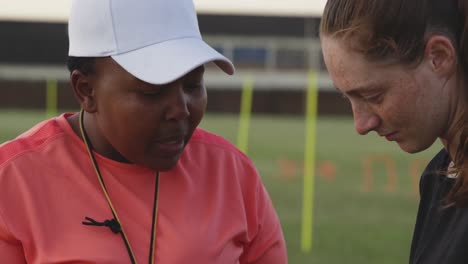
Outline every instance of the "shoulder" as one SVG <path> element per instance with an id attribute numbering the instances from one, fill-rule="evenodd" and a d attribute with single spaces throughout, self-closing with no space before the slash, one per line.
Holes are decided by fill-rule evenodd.
<path id="1" fill-rule="evenodd" d="M 449 156 L 445 149 L 440 150 L 432 159 L 427 166 L 423 172 L 420 181 L 420 189 L 421 199 L 427 198 L 425 196 L 429 195 L 430 196 L 433 192 L 436 187 L 443 181 L 442 173 L 446 170 L 450 161 Z"/>
<path id="2" fill-rule="evenodd" d="M 191 139 L 189 144 L 196 148 L 203 148 L 207 151 L 212 153 L 225 154 L 238 158 L 245 162 L 251 163 L 250 159 L 234 145 L 226 139 L 220 136 L 207 131 L 200 128 L 198 128 L 194 133 Z"/>
<path id="3" fill-rule="evenodd" d="M 193 134 L 193 135 L 190 142 L 193 143 L 210 145 L 214 147 L 218 147 L 224 149 L 232 151 L 238 151 L 236 147 L 230 142 L 226 139 L 220 136 L 200 128 L 197 128 Z"/>
<path id="4" fill-rule="evenodd" d="M 434 170 L 446 169 L 447 168 L 450 161 L 450 158 L 446 150 L 444 148 L 437 153 L 429 163 L 425 170 L 426 171 L 430 172 Z"/>
<path id="5" fill-rule="evenodd" d="M 442 171 L 443 171 L 448 167 L 450 160 L 449 156 L 446 150 L 442 149 L 435 155 L 426 167 L 422 175 L 422 181 L 426 180 L 430 180 L 430 178 L 436 176 L 440 176 Z"/>
<path id="6" fill-rule="evenodd" d="M 206 177 L 212 177 L 220 174 L 224 180 L 229 179 L 237 182 L 244 189 L 246 188 L 254 190 L 260 185 L 260 178 L 259 173 L 256 167 L 249 157 L 244 154 L 225 138 L 206 131 L 202 129 L 197 129 L 183 153 L 179 163 L 182 166 L 191 166 L 201 173 L 209 176 Z"/>
<path id="7" fill-rule="evenodd" d="M 20 157 L 24 154 L 29 152 L 38 150 L 49 142 L 57 137 L 62 135 L 63 131 L 61 127 L 55 118 L 48 120 L 39 123 L 27 131 L 20 135 L 14 139 L 6 142 L 0 145 L 0 168 Z"/>

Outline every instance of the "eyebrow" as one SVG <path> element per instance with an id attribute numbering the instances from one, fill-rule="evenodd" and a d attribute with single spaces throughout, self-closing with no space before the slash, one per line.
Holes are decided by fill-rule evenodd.
<path id="1" fill-rule="evenodd" d="M 348 94 L 346 95 L 356 96 L 364 94 L 367 92 L 371 92 L 381 85 L 373 84 L 368 84 L 366 85 L 360 86 L 352 89 L 346 92 L 341 91 L 336 85 L 334 85 L 335 89 L 343 95 Z"/>

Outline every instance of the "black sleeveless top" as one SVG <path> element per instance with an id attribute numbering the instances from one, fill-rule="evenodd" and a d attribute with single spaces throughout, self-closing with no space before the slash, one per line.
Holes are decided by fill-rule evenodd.
<path id="1" fill-rule="evenodd" d="M 452 207 L 445 209 L 443 207 L 443 200 L 454 184 L 456 179 L 447 177 L 442 173 L 447 171 L 450 159 L 446 151 L 442 150 L 431 161 L 423 173 L 420 182 L 420 192 L 421 198 L 412 243 L 409 264 L 468 264 L 468 208 L 458 208 Z"/>

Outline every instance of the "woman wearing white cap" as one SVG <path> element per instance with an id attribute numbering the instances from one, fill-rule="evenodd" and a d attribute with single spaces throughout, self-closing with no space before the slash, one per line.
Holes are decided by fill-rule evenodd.
<path id="1" fill-rule="evenodd" d="M 232 63 L 202 41 L 192 0 L 167 1 L 157 0 L 126 1 L 122 0 L 73 0 L 69 23 L 69 64 L 71 85 L 83 110 L 79 113 L 67 113 L 39 124 L 16 139 L 0 146 L 0 257 L 2 263 L 187 263 L 287 263 L 285 244 L 279 221 L 266 191 L 252 162 L 224 139 L 197 128 L 206 108 L 206 92 L 203 82 L 204 64 L 213 61 L 226 73 L 234 74 Z"/>

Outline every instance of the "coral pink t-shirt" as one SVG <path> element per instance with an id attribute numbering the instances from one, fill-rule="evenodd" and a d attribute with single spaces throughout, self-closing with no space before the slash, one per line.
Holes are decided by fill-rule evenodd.
<path id="1" fill-rule="evenodd" d="M 16 264 L 63 263 L 131 263 L 121 235 L 112 232 L 109 228 L 83 225 L 84 217 L 90 217 L 100 222 L 113 217 L 83 143 L 73 131 L 65 118 L 72 114 L 66 114 L 41 123 L 19 137 L 0 146 L 0 263 Z M 252 162 L 226 140 L 198 128 L 188 144 L 175 168 L 160 174 L 155 247 L 155 263 L 169 264 L 198 263 L 240 264 L 247 263 L 282 264 L 287 262 L 285 244 L 279 221 L 266 191 Z M 148 263 L 156 173 L 149 169 L 131 164 L 120 163 L 96 154 L 97 161 L 111 199 L 118 214 L 138 263 Z"/>

